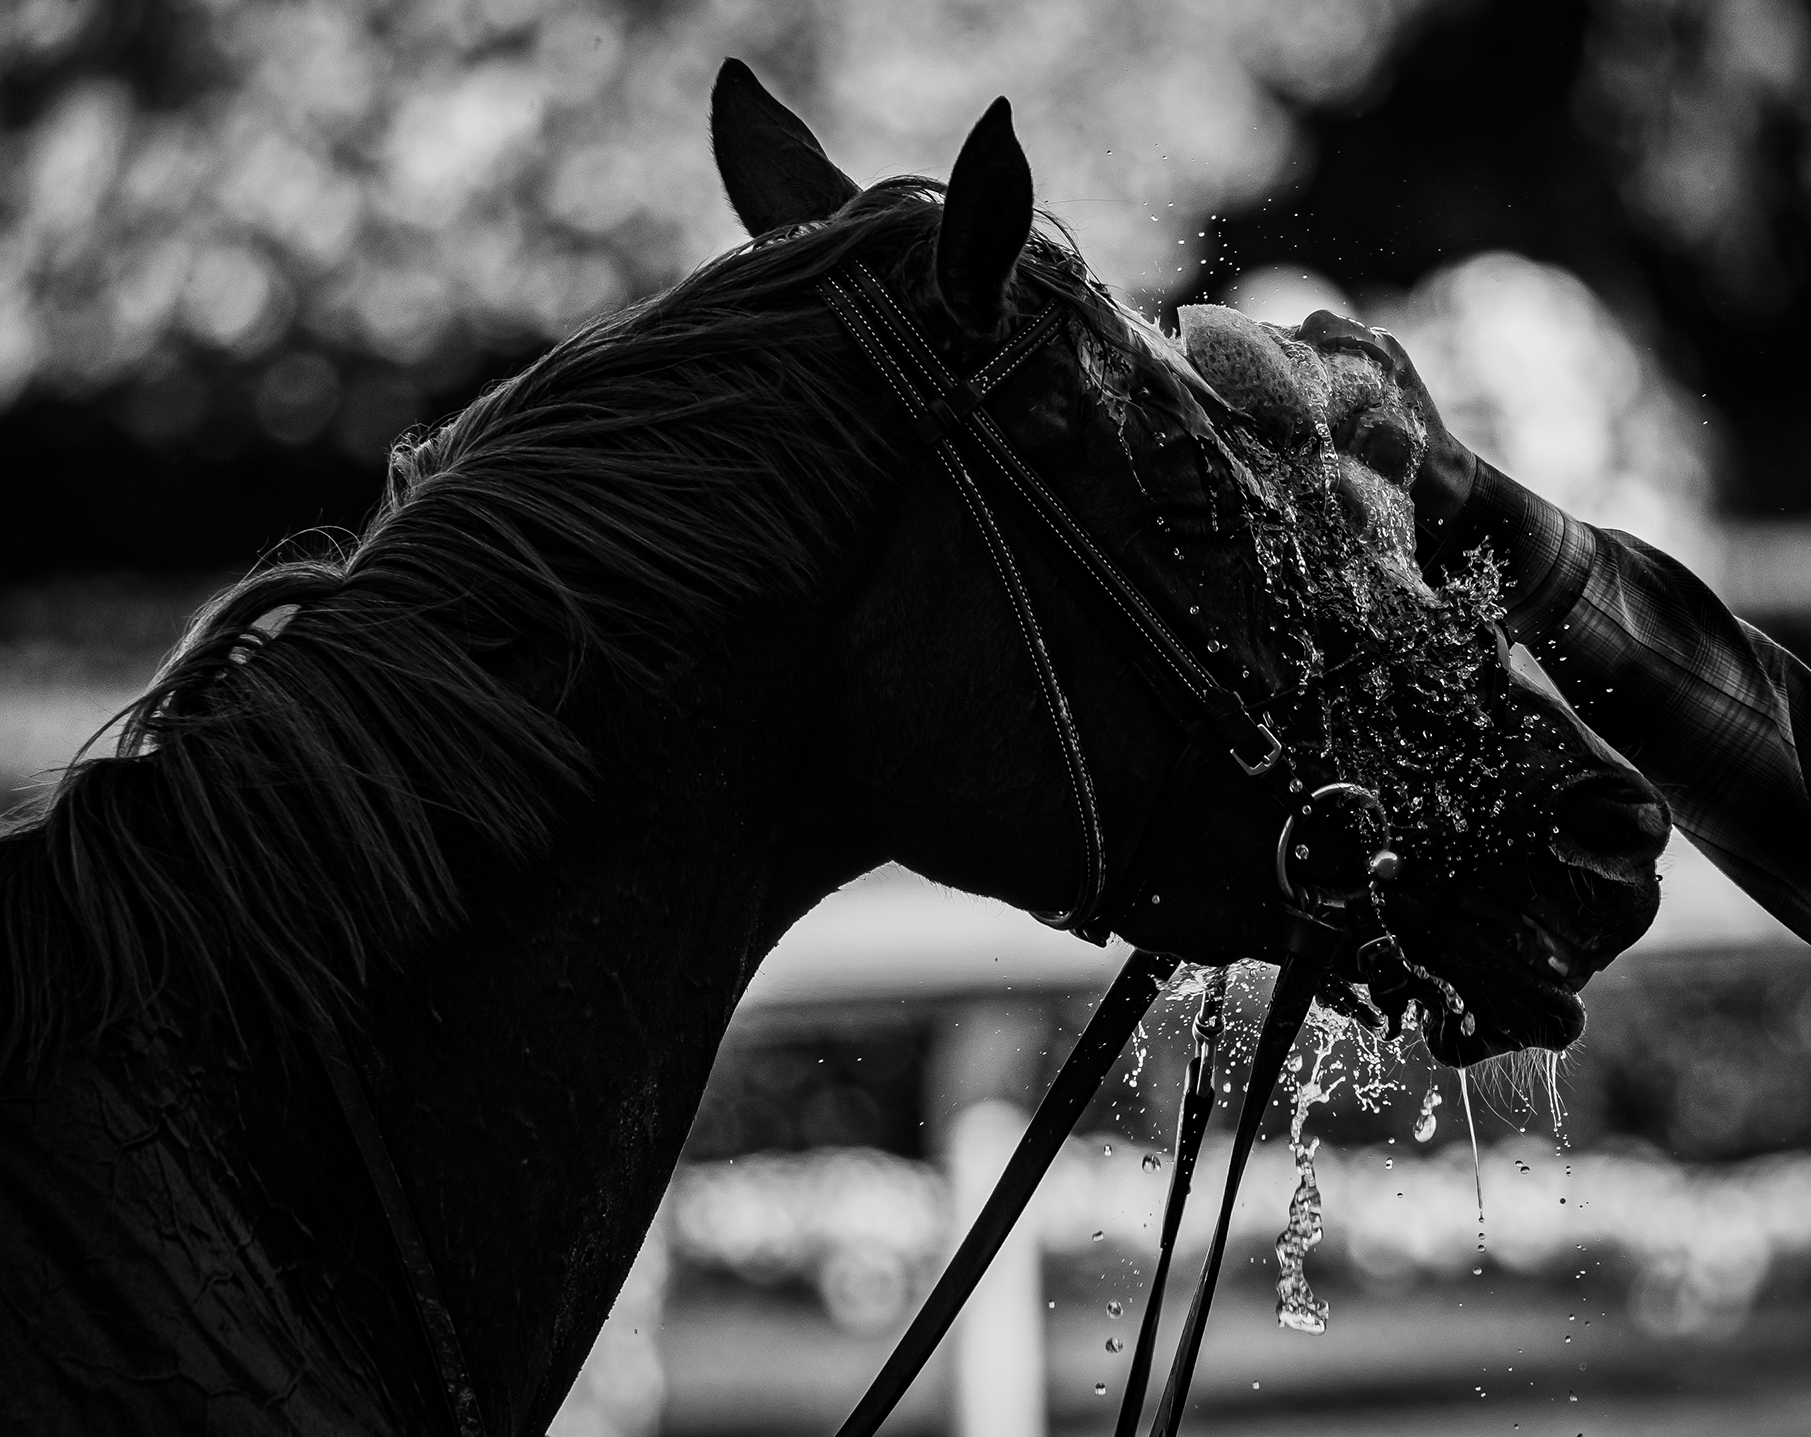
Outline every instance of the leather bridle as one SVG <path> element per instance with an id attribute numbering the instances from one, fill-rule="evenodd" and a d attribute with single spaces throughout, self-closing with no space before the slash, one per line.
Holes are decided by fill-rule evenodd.
<path id="1" fill-rule="evenodd" d="M 1359 973 L 1370 974 L 1401 953 L 1380 917 L 1375 882 L 1398 872 L 1382 805 L 1371 792 L 1346 783 L 1309 790 L 1267 717 L 1252 714 L 1232 674 L 1230 658 L 1186 644 L 1015 449 L 983 405 L 991 393 L 1057 333 L 1066 309 L 1060 290 L 975 373 L 958 379 L 880 281 L 858 261 L 825 278 L 818 290 L 903 406 L 917 439 L 934 450 L 979 529 L 1014 611 L 1063 754 L 1081 837 L 1080 879 L 1069 909 L 1039 918 L 1100 944 L 1146 900 L 1151 871 L 1170 845 L 1193 785 L 1217 746 L 1273 800 L 1278 812 L 1283 955 L 1240 1111 L 1219 1219 L 1151 1436 L 1175 1437 L 1218 1273 L 1238 1181 L 1291 1044 L 1338 957 L 1352 944 Z M 1177 957 L 1134 948 L 1060 1070 L 980 1214 L 838 1437 L 872 1437 L 950 1326 L 1134 1030 L 1180 963 Z M 1143 679 L 1183 738 L 1116 884 L 1111 884 L 1104 830 L 1078 727 L 1037 620 L 1012 539 L 1029 541 L 1066 591 Z M 483 1421 L 450 1314 L 357 1070 L 331 1026 L 317 1042 L 326 1071 L 384 1214 L 459 1437 L 484 1437 Z M 1159 1256 L 1116 1436 L 1132 1437 L 1141 1411 L 1162 1291 L 1198 1151 L 1210 1113 L 1219 1006 L 1205 997 L 1194 1026 L 1197 1050 L 1189 1066 Z M 1331 830 L 1315 840 L 1350 844 L 1358 885 L 1343 893 L 1305 888 L 1290 875 L 1291 838 L 1310 821 Z"/>
<path id="2" fill-rule="evenodd" d="M 828 277 L 819 291 L 905 409 L 917 440 L 933 448 L 976 521 L 1017 618 L 1063 752 L 1083 843 L 1077 899 L 1066 912 L 1040 918 L 1100 943 L 1144 901 L 1151 870 L 1169 845 L 1195 779 L 1217 745 L 1275 802 L 1280 818 L 1277 871 L 1282 900 L 1284 956 L 1253 1060 L 1219 1221 L 1157 1416 L 1152 1437 L 1174 1437 L 1216 1281 L 1239 1177 L 1290 1046 L 1340 952 L 1354 942 L 1359 972 L 1373 971 L 1399 952 L 1380 915 L 1373 883 L 1399 873 L 1381 801 L 1355 784 L 1329 784 L 1310 791 L 1266 716 L 1253 716 L 1223 651 L 1195 648 L 1184 642 L 1009 441 L 983 405 L 990 394 L 1058 332 L 1065 304 L 1058 292 L 971 376 L 958 379 L 882 283 L 859 261 Z M 979 1216 L 838 1437 L 871 1437 L 924 1364 L 1005 1239 L 1069 1132 L 1180 960 L 1135 948 L 1065 1062 Z M 1028 539 L 1068 594 L 1136 670 L 1184 739 L 1110 898 L 1104 832 L 1076 723 L 1033 609 L 1008 533 Z M 1205 1002 L 1194 1026 L 1198 1051 L 1189 1068 L 1159 1257 L 1121 1414 L 1118 1437 L 1132 1437 L 1141 1410 L 1159 1303 L 1198 1148 L 1212 1109 L 1211 1084 L 1218 1011 Z M 1321 817 L 1336 803 L 1349 811 L 1334 826 L 1334 840 L 1356 846 L 1358 886 L 1342 894 L 1306 889 L 1290 876 L 1291 839 L 1299 824 Z"/>

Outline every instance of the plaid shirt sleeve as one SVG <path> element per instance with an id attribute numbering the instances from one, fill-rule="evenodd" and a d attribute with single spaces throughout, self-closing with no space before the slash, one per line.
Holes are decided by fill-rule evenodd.
<path id="1" fill-rule="evenodd" d="M 1534 653 L 1585 720 L 1667 795 L 1678 827 L 1726 874 L 1798 935 L 1811 940 L 1811 802 L 1795 734 L 1811 731 L 1811 669 L 1752 626 L 1735 617 L 1700 580 L 1673 559 L 1632 536 L 1583 524 L 1480 461 L 1467 506 L 1437 533 L 1422 530 L 1420 558 L 1432 570 L 1484 542 L 1508 565 L 1505 628 Z"/>

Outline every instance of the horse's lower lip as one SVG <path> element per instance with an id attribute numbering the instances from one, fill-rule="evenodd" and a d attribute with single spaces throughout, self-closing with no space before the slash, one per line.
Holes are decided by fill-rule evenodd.
<path id="1" fill-rule="evenodd" d="M 1523 914 L 1523 931 L 1506 933 L 1508 950 L 1497 982 L 1479 982 L 1481 974 L 1449 975 L 1476 1021 L 1472 1033 L 1463 1032 L 1461 1015 L 1423 1005 L 1432 1020 L 1424 1026 L 1427 1045 L 1441 1061 L 1460 1068 L 1492 1057 L 1532 1047 L 1564 1048 L 1583 1026 L 1584 1008 L 1576 990 L 1588 975 L 1589 965 L 1575 949 L 1531 917 Z M 1505 1001 L 1519 989 L 1519 998 L 1505 1005 Z M 1503 1007 L 1510 1007 L 1509 1021 L 1503 1021 Z M 1556 957 L 1565 967 L 1564 971 L 1550 961 Z M 1439 1000 L 1429 985 L 1429 998 Z"/>
<path id="2" fill-rule="evenodd" d="M 1550 1011 L 1544 1020 L 1510 1028 L 1500 1024 L 1479 1022 L 1471 1033 L 1464 1033 L 1458 1016 L 1442 1012 L 1424 1027 L 1424 1038 L 1435 1057 L 1450 1066 L 1465 1067 L 1486 1059 L 1530 1048 L 1564 1049 L 1572 1040 L 1583 1021 L 1583 1006 L 1576 996 L 1556 983 L 1547 987 Z"/>
<path id="3" fill-rule="evenodd" d="M 1440 1061 L 1459 1067 L 1522 1048 L 1564 1048 L 1582 1032 L 1585 1012 L 1577 992 L 1598 965 L 1591 950 L 1582 950 L 1516 901 L 1475 887 L 1459 893 L 1454 914 L 1452 896 L 1402 886 L 1392 895 L 1399 927 L 1412 957 L 1421 937 L 1428 969 L 1453 987 L 1464 1002 L 1463 1012 L 1450 1012 L 1437 983 L 1412 978 L 1412 991 L 1426 1015 L 1422 1030 L 1429 1048 Z M 1441 910 L 1453 915 L 1450 922 L 1440 921 Z M 1474 1031 L 1462 1031 L 1468 1015 Z"/>

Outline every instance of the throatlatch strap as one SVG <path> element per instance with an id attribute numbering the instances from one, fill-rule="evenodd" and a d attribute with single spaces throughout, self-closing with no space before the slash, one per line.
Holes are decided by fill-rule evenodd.
<path id="1" fill-rule="evenodd" d="M 921 1369 L 991 1262 L 1082 1112 L 1180 960 L 1136 948 L 1112 984 L 1038 1108 L 986 1204 L 873 1383 L 839 1431 L 836 1437 L 872 1437 Z"/>
<path id="2" fill-rule="evenodd" d="M 455 1328 L 411 1208 L 357 1072 L 331 1020 L 316 1033 L 317 1050 L 386 1219 L 429 1349 L 434 1355 L 453 1428 L 462 1437 L 486 1437 L 482 1417 Z"/>

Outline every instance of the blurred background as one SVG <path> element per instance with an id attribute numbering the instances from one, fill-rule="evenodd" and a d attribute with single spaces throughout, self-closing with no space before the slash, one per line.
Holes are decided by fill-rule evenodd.
<path id="1" fill-rule="evenodd" d="M 1072 225 L 1098 272 L 1154 318 L 1206 298 L 1286 323 L 1324 305 L 1401 333 L 1455 430 L 1501 467 L 1588 519 L 1632 530 L 1685 558 L 1746 618 L 1811 656 L 1811 458 L 1800 434 L 1811 300 L 1811 10 L 1793 0 L 768 0 L 8 0 L 0 18 L 0 787 L 18 797 L 138 690 L 199 599 L 302 530 L 355 531 L 375 500 L 394 437 L 449 413 L 588 317 L 660 288 L 741 237 L 712 171 L 704 117 L 714 67 L 737 54 L 804 115 L 852 176 L 946 171 L 964 132 L 995 94 L 1008 93 L 1045 202 Z M 1499 1074 L 1474 1094 L 1486 1219 L 1479 1227 L 1459 1089 L 1415 1055 L 1372 1063 L 1337 1048 L 1350 1081 L 1312 1113 L 1328 1226 L 1308 1273 L 1333 1310 L 1326 1335 L 1277 1331 L 1269 1287 L 1293 1177 L 1280 1110 L 1247 1187 L 1229 1285 L 1206 1347 L 1193 1420 L 1228 1433 L 1803 1433 L 1811 1378 L 1811 953 L 1679 845 L 1655 932 L 1593 985 L 1590 1031 L 1556 1076 Z M 841 1419 L 953 1241 L 1115 962 L 1015 915 L 883 871 L 826 903 L 771 959 L 734 1026 L 664 1213 L 555 1431 L 563 1436 L 825 1432 Z M 891 1426 L 961 1437 L 1107 1431 L 1140 1306 L 1183 1052 L 1179 998 L 1095 1105 L 1003 1267 Z"/>

